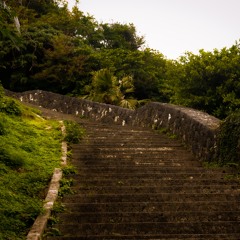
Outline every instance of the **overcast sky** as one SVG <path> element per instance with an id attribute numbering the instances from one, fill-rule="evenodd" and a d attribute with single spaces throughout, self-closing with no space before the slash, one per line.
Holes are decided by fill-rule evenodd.
<path id="1" fill-rule="evenodd" d="M 168 59 L 176 59 L 187 51 L 197 53 L 201 48 L 207 51 L 211 51 L 215 48 L 220 49 L 224 47 L 229 47 L 236 43 L 234 42 L 240 39 L 240 0 L 80 0 L 79 9 L 84 12 L 94 16 L 97 21 L 109 22 L 132 23 L 135 25 L 138 35 L 145 36 L 146 46 L 159 51 L 165 55 Z M 69 0 L 71 6 L 76 0 Z"/>

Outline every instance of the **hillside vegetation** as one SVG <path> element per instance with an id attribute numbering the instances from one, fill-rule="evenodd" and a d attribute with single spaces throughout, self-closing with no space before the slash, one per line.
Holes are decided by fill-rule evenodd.
<path id="1" fill-rule="evenodd" d="M 137 31 L 133 23 L 126 24 L 97 22 L 95 18 L 75 7 L 69 12 L 66 1 L 58 0 L 40 0 L 36 1 L 24 0 L 20 1 L 10 0 L 6 1 L 0 0 L 0 80 L 5 88 L 15 91 L 21 91 L 39 89 L 86 98 L 101 102 L 105 102 L 131 108 L 137 107 L 148 100 L 166 102 L 192 107 L 206 112 L 222 119 L 239 109 L 240 103 L 240 72 L 239 68 L 240 56 L 239 41 L 229 48 L 216 49 L 211 52 L 202 50 L 197 54 L 187 52 L 176 60 L 168 59 L 159 52 L 145 47 L 144 37 L 138 36 Z M 156 29 L 160 34 L 162 29 Z"/>
<path id="2" fill-rule="evenodd" d="M 61 146 L 61 141 L 62 137 L 59 124 L 58 122 L 50 121 L 45 120 L 38 115 L 40 113 L 32 109 L 23 106 L 14 100 L 3 96 L 1 91 L 0 102 L 0 239 L 25 239 L 28 231 L 37 215 L 43 211 L 43 199 L 45 198 L 46 188 L 51 178 L 54 168 L 60 166 Z"/>
<path id="3" fill-rule="evenodd" d="M 239 168 L 240 130 L 239 114 L 240 104 L 240 46 L 238 40 L 231 48 L 216 49 L 211 52 L 202 50 L 197 54 L 187 52 L 175 60 L 167 59 L 161 52 L 145 47 L 144 37 L 138 35 L 134 24 L 109 23 L 97 22 L 95 18 L 75 7 L 69 11 L 65 0 L 20 0 L 0 0 L 0 239 L 24 239 L 35 218 L 42 210 L 43 198 L 54 168 L 60 166 L 60 142 L 62 138 L 58 122 L 44 120 L 39 116 L 39 112 L 23 106 L 16 101 L 4 96 L 2 87 L 14 91 L 22 91 L 40 89 L 117 105 L 134 109 L 148 101 L 154 101 L 167 102 L 194 108 L 204 111 L 217 117 L 226 120 L 222 125 L 219 143 L 220 149 L 218 162 L 225 164 L 231 163 Z M 70 137 L 75 140 L 75 133 Z M 155 30 L 161 32 L 161 28 Z"/>

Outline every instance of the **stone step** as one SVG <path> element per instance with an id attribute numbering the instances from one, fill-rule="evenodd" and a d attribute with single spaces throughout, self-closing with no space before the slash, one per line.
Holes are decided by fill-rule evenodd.
<path id="1" fill-rule="evenodd" d="M 79 187 L 83 186 L 84 187 L 93 187 L 97 186 L 102 187 L 106 186 L 111 187 L 111 186 L 115 187 L 120 186 L 135 186 L 137 185 L 138 187 L 143 186 L 169 187 L 169 186 L 178 187 L 178 186 L 185 187 L 188 189 L 191 187 L 205 186 L 207 188 L 210 186 L 217 186 L 225 188 L 225 185 L 228 189 L 228 187 L 239 188 L 239 183 L 238 181 L 230 180 L 227 181 L 222 179 L 194 179 L 194 180 L 189 178 L 187 179 L 157 179 L 151 178 L 137 179 L 137 181 L 134 179 L 126 179 L 120 180 L 116 179 L 114 180 L 110 178 L 111 179 L 104 179 L 96 177 L 97 178 L 85 179 L 81 179 L 81 182 L 74 183 L 74 185 L 78 184 Z"/>
<path id="2" fill-rule="evenodd" d="M 126 139 L 122 139 L 120 140 L 118 139 L 114 141 L 113 139 L 109 139 L 111 140 L 106 141 L 108 140 L 101 141 L 91 140 L 91 142 L 94 142 L 94 146 L 97 148 L 100 148 L 113 149 L 117 147 L 153 147 L 157 148 L 161 143 L 161 147 L 166 147 L 179 149 L 183 147 L 183 144 L 178 142 L 174 142 L 174 143 L 167 141 L 165 141 L 158 139 L 157 140 L 151 139 L 141 139 L 139 141 L 135 141 L 133 142 Z M 86 147 L 88 148 L 89 146 L 88 141 L 89 143 L 89 139 L 87 140 L 81 141 L 81 145 L 84 149 Z M 77 149 L 77 147 L 72 146 L 73 149 Z"/>
<path id="3" fill-rule="evenodd" d="M 86 194 L 90 193 L 97 194 L 110 194 L 110 193 L 114 194 L 129 193 L 133 194 L 140 193 L 175 193 L 177 194 L 182 193 L 180 194 L 187 193 L 193 193 L 197 194 L 202 193 L 206 194 L 215 193 L 213 194 L 219 193 L 223 194 L 240 193 L 240 191 L 239 186 L 235 185 L 236 186 L 229 185 L 231 186 L 225 185 L 207 185 L 209 186 L 201 185 L 191 185 L 187 188 L 184 186 L 179 185 L 173 186 L 160 186 L 162 185 L 156 186 L 123 186 L 119 185 L 115 186 L 87 186 L 87 184 L 82 185 L 75 183 L 73 183 L 73 185 L 72 189 L 75 193 L 82 194 Z"/>
<path id="4" fill-rule="evenodd" d="M 139 212 L 153 213 L 164 212 L 184 212 L 182 211 L 190 212 L 188 211 L 197 212 L 203 211 L 216 212 L 233 211 L 240 212 L 240 201 L 210 201 L 204 200 L 206 201 L 198 201 L 170 202 L 172 201 L 166 202 L 159 202 L 161 201 L 156 202 L 152 201 L 153 202 L 126 202 L 90 203 L 74 202 L 62 203 L 66 206 L 66 211 L 70 213 L 80 212 L 83 213 L 88 212 L 98 213 L 102 212 L 103 214 L 106 212 Z"/>
<path id="5" fill-rule="evenodd" d="M 197 194 L 193 193 L 183 193 L 179 194 L 173 193 L 154 193 L 156 194 L 151 193 L 145 194 L 139 193 L 134 195 L 130 193 L 123 194 L 95 194 L 91 192 L 87 194 L 75 194 L 64 199 L 64 203 L 70 202 L 83 203 L 103 203 L 112 202 L 110 203 L 117 202 L 175 202 L 196 201 L 194 202 L 201 201 L 209 201 L 207 202 L 214 201 L 240 201 L 240 195 L 236 193 L 237 194 L 231 193 L 232 194 L 212 193 L 214 194 L 208 193 L 201 193 Z"/>
<path id="6" fill-rule="evenodd" d="M 187 154 L 190 156 L 188 152 L 187 152 L 182 149 L 174 147 L 164 146 L 158 147 L 146 146 L 145 144 L 145 147 L 141 146 L 137 147 L 131 146 L 124 146 L 126 147 L 120 146 L 115 146 L 115 148 L 100 147 L 94 147 L 94 149 L 93 150 L 92 146 L 83 146 L 79 149 L 74 151 L 77 153 L 88 152 L 88 150 L 98 152 L 104 153 L 107 152 L 120 153 L 118 152 L 127 153 L 135 153 L 146 152 L 146 154 L 150 154 L 163 153 L 173 153 L 173 155 L 176 155 L 176 153 L 182 153 Z"/>
<path id="7" fill-rule="evenodd" d="M 168 137 L 160 133 L 153 131 L 150 130 L 152 129 L 142 130 L 137 130 L 124 128 L 114 129 L 112 126 L 107 128 L 105 127 L 101 128 L 101 127 L 94 128 L 85 127 L 85 128 L 87 131 L 87 136 L 92 136 L 90 137 L 97 136 L 109 136 L 124 137 L 141 136 L 144 138 L 150 137 L 148 136 L 159 138 L 160 136 L 164 136 L 161 138 L 165 139 L 163 138 L 167 139 Z"/>
<path id="8" fill-rule="evenodd" d="M 115 159 L 113 162 L 109 161 L 105 161 L 101 160 L 96 163 L 96 160 L 92 159 L 88 161 L 87 160 L 83 161 L 78 160 L 76 159 L 71 162 L 76 166 L 80 167 L 80 169 L 87 168 L 99 168 L 97 169 L 106 168 L 118 168 L 116 167 L 123 168 L 127 168 L 138 167 L 136 168 L 145 167 L 143 168 L 150 167 L 158 167 L 158 168 L 162 166 L 169 167 L 179 167 L 177 166 L 191 167 L 191 169 L 195 169 L 192 167 L 201 167 L 201 165 L 202 164 L 191 161 L 185 161 L 187 162 L 181 161 L 164 161 L 162 160 L 148 161 L 137 158 L 133 161 L 129 160 L 130 159 L 126 160 L 118 159 L 118 161 Z M 200 171 L 203 171 L 202 167 Z"/>
<path id="9" fill-rule="evenodd" d="M 106 154 L 97 154 L 92 152 L 86 153 L 85 152 L 77 156 L 74 154 L 72 157 L 76 160 L 74 160 L 76 163 L 80 161 L 80 159 L 83 163 L 87 163 L 91 164 L 93 162 L 97 163 L 99 162 L 109 164 L 117 162 L 116 163 L 116 164 L 122 162 L 123 164 L 128 163 L 134 162 L 153 163 L 163 162 L 166 163 L 170 162 L 183 163 L 194 162 L 187 156 L 183 155 L 181 159 L 176 155 L 176 156 L 168 154 L 156 155 L 151 156 L 142 154 L 120 154 L 122 153 L 116 154 L 110 154 L 112 153 Z M 98 159 L 98 161 L 95 160 Z"/>
<path id="10" fill-rule="evenodd" d="M 113 237 L 116 235 L 140 235 L 138 236 L 149 234 L 219 234 L 220 231 L 223 234 L 240 234 L 240 230 L 239 226 L 240 222 L 223 221 L 217 222 L 190 222 L 186 223 L 166 222 L 155 222 L 117 223 L 80 224 L 65 224 L 63 225 L 59 224 L 55 226 L 60 230 L 60 233 L 66 236 L 71 236 L 74 232 L 74 236 L 103 235 L 108 235 Z"/>
<path id="11" fill-rule="evenodd" d="M 216 239 L 233 240 L 240 239 L 240 193 L 239 182 L 235 180 L 227 180 L 231 173 L 223 169 L 205 169 L 182 144 L 179 140 L 173 139 L 148 129 L 103 125 L 79 119 L 87 129 L 87 134 L 80 144 L 71 145 L 72 155 L 72 163 L 77 169 L 77 173 L 70 176 L 73 180 L 73 195 L 63 196 L 62 203 L 65 207 L 65 212 L 57 215 L 60 219 L 59 223 L 53 226 L 58 229 L 65 236 L 46 238 L 52 240 L 64 240 L 93 239 L 97 240 L 112 239 L 120 239 L 177 240 Z"/>
<path id="12" fill-rule="evenodd" d="M 148 239 L 149 240 L 203 240 L 201 239 L 208 240 L 239 240 L 240 238 L 240 234 L 235 234 L 229 233 L 227 234 L 156 234 L 140 236 L 138 235 L 117 235 L 113 236 L 101 235 L 103 236 L 95 235 L 82 236 L 74 237 L 70 237 L 72 236 L 66 237 L 60 237 L 62 236 L 48 238 L 46 239 L 57 240 L 144 240 Z"/>
<path id="13" fill-rule="evenodd" d="M 209 179 L 207 180 L 216 179 L 224 179 L 225 175 L 221 173 L 195 173 L 183 172 L 181 173 L 177 172 L 173 173 L 169 172 L 166 171 L 166 173 L 162 172 L 146 173 L 126 173 L 122 172 L 116 173 L 108 173 L 102 174 L 94 173 L 88 172 L 90 173 L 82 173 L 80 172 L 75 175 L 74 179 L 79 181 L 84 178 L 89 177 L 89 179 L 96 179 L 100 180 L 100 178 L 103 180 L 111 179 L 114 181 L 118 180 L 120 181 L 130 179 L 134 180 L 143 179 L 148 178 L 146 179 L 167 180 L 173 180 L 175 179 L 188 180 Z"/>
<path id="14" fill-rule="evenodd" d="M 124 174 L 128 174 L 130 173 L 135 175 L 136 174 L 141 174 L 145 172 L 145 174 L 166 173 L 174 173 L 183 174 L 187 173 L 198 174 L 201 172 L 201 174 L 220 174 L 225 175 L 216 170 L 210 169 L 204 169 L 201 167 L 194 167 L 185 166 L 181 164 L 177 163 L 173 163 L 173 165 L 171 166 L 165 165 L 165 163 L 160 164 L 160 162 L 158 166 L 152 166 L 148 164 L 147 163 L 144 167 L 143 164 L 138 164 L 138 162 L 134 164 L 136 165 L 128 166 L 111 166 L 113 165 L 97 166 L 99 167 L 93 166 L 85 167 L 80 163 L 79 165 L 81 169 L 82 170 L 77 173 L 82 174 L 99 174 L 103 175 L 111 173 L 112 174 L 117 174 L 119 173 Z M 76 163 L 75 166 L 79 166 Z"/>
<path id="15" fill-rule="evenodd" d="M 231 221 L 233 222 L 240 221 L 240 212 L 230 212 L 232 211 L 224 212 L 210 212 L 206 211 L 196 212 L 181 212 L 156 212 L 152 213 L 136 212 L 126 212 L 122 213 L 116 212 L 104 213 L 100 212 L 100 213 L 96 212 L 86 213 L 88 212 L 82 213 L 74 213 L 70 215 L 66 213 L 59 215 L 60 222 L 66 222 L 69 224 L 98 223 L 117 223 L 148 222 L 184 222 L 188 223 L 189 222 L 204 222 L 211 221 L 216 222 L 225 221 Z"/>

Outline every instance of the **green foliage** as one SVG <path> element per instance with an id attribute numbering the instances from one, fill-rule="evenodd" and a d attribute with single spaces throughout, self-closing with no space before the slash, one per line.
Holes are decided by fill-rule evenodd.
<path id="1" fill-rule="evenodd" d="M 120 48 L 116 49 L 104 49 L 95 53 L 93 57 L 99 64 L 98 68 L 103 69 L 107 68 L 111 70 L 119 80 L 127 76 L 131 76 L 133 79 L 134 89 L 133 98 L 140 100 L 145 99 L 161 100 L 166 101 L 165 94 L 162 87 L 165 78 L 166 60 L 161 53 L 148 49 L 141 51 L 134 51 L 127 49 Z"/>
<path id="2" fill-rule="evenodd" d="M 65 176 L 67 176 L 72 174 L 76 174 L 76 172 L 77 172 L 75 167 L 72 165 L 67 164 L 69 165 L 66 166 L 62 169 L 64 177 Z"/>
<path id="3" fill-rule="evenodd" d="M 76 144 L 80 142 L 80 141 L 84 135 L 85 134 L 85 130 L 77 123 L 73 121 L 64 121 L 64 124 L 66 128 L 66 132 L 65 141 L 69 142 L 70 143 Z"/>
<path id="4" fill-rule="evenodd" d="M 157 129 L 156 131 L 161 134 L 167 135 L 170 139 L 176 139 L 179 137 L 175 134 L 171 133 L 171 131 L 167 128 L 159 128 L 161 129 Z M 153 129 L 155 129 L 155 126 L 153 126 Z"/>
<path id="5" fill-rule="evenodd" d="M 20 240 L 25 239 L 28 231 L 36 217 L 42 212 L 43 200 L 45 197 L 45 190 L 51 178 L 54 168 L 60 166 L 61 148 L 60 140 L 61 136 L 58 122 L 47 121 L 40 118 L 34 113 L 15 102 L 16 106 L 24 113 L 20 116 L 14 116 L 1 111 L 0 116 L 0 128 L 4 129 L 0 137 L 0 225 L 0 239 L 16 239 Z"/>
<path id="6" fill-rule="evenodd" d="M 14 169 L 20 169 L 18 168 L 23 167 L 25 161 L 24 156 L 24 154 L 19 152 L 19 150 L 11 147 L 6 148 L 3 144 L 3 146 L 0 145 L 0 162 L 4 163 L 5 165 L 10 167 Z"/>
<path id="7" fill-rule="evenodd" d="M 109 104 L 116 105 L 127 108 L 133 109 L 137 106 L 138 102 L 138 101 L 132 98 L 132 93 L 134 93 L 134 89 L 133 78 L 130 76 L 126 76 L 119 80 L 113 74 L 109 69 L 102 69 L 98 71 L 96 71 L 93 75 L 92 84 L 86 87 L 86 91 L 88 92 L 87 98 L 93 101 L 106 103 Z"/>
<path id="8" fill-rule="evenodd" d="M 182 105 L 202 110 L 219 118 L 224 118 L 239 108 L 240 104 L 240 73 L 239 68 L 240 54 L 240 49 L 238 43 L 237 43 L 228 49 L 225 48 L 220 51 L 216 50 L 213 52 L 206 52 L 202 49 L 199 53 L 199 55 L 195 55 L 191 53 L 187 53 L 185 56 L 181 57 L 180 62 L 175 64 L 175 68 L 169 69 L 170 74 L 168 74 L 174 78 L 173 86 L 173 90 L 175 93 L 171 98 L 173 103 Z"/>
<path id="9" fill-rule="evenodd" d="M 240 111 L 239 111 L 230 115 L 222 122 L 218 139 L 218 158 L 220 163 L 224 165 L 229 165 L 234 166 L 239 168 L 240 166 Z"/>
<path id="10" fill-rule="evenodd" d="M 117 103 L 121 97 L 121 93 L 118 84 L 117 78 L 113 75 L 109 69 L 101 69 L 93 74 L 92 83 L 89 87 L 89 94 L 88 98 L 91 100 L 98 102 L 103 102 L 109 104 L 117 104 Z"/>
<path id="11" fill-rule="evenodd" d="M 0 120 L 0 135 L 2 135 L 6 134 L 6 130 L 3 122 L 2 121 L 2 117 Z"/>
<path id="12" fill-rule="evenodd" d="M 68 194 L 72 194 L 74 193 L 72 189 L 71 188 L 72 184 L 73 186 L 73 181 L 74 180 L 70 179 L 63 178 L 62 180 L 61 178 L 60 184 L 60 188 L 58 194 L 58 196 L 63 197 L 63 196 Z"/>
<path id="13" fill-rule="evenodd" d="M 23 113 L 22 112 L 20 105 L 16 103 L 16 101 L 12 99 L 5 97 L 0 101 L 0 112 L 7 113 L 5 114 L 19 116 Z"/>
<path id="14" fill-rule="evenodd" d="M 14 48 L 18 49 L 18 45 L 20 41 L 19 33 L 20 31 L 19 21 L 16 15 L 15 14 L 14 10 L 13 10 L 9 7 L 8 2 L 6 5 L 6 2 L 1 0 L 0 3 L 0 40 L 11 41 L 13 48 Z M 2 66 L 0 65 L 0 67 L 4 67 Z"/>
<path id="15" fill-rule="evenodd" d="M 108 103 L 130 108 L 134 108 L 139 105 L 139 100 L 146 100 L 168 102 L 198 109 L 222 119 L 240 108 L 240 72 L 239 68 L 240 54 L 239 41 L 230 48 L 225 48 L 211 52 L 200 50 L 198 55 L 188 52 L 176 61 L 166 59 L 160 52 L 144 47 L 144 38 L 138 35 L 134 24 L 109 23 L 98 23 L 94 17 L 84 13 L 75 6 L 70 12 L 67 7 L 67 1 L 62 0 L 18 1 L 8 0 L 6 9 L 1 0 L 0 9 L 0 80 L 5 88 L 16 91 L 39 89 L 77 96 L 83 96 L 87 94 L 91 100 Z M 119 80 L 124 80 L 127 87 L 127 93 L 123 85 L 119 87 Z M 17 26 L 17 18 L 20 23 L 20 32 Z"/>
<path id="16" fill-rule="evenodd" d="M 113 49 L 122 49 L 137 50 L 144 42 L 143 37 L 138 37 L 136 34 L 136 30 L 134 25 L 132 24 L 126 24 L 115 23 L 111 24 L 101 24 L 101 28 L 103 29 L 103 33 L 104 37 L 102 45 L 106 48 Z"/>

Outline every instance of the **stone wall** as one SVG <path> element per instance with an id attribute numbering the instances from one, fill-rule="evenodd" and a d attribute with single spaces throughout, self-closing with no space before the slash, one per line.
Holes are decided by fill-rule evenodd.
<path id="1" fill-rule="evenodd" d="M 76 98 L 38 90 L 39 91 L 30 91 L 22 93 L 13 93 L 6 90 L 6 94 L 17 98 L 24 102 L 31 103 L 42 107 L 69 114 L 73 114 L 82 117 L 82 116 L 107 123 L 115 123 L 123 126 L 130 125 L 135 126 L 150 127 L 155 129 L 164 128 L 168 129 L 172 133 L 182 138 L 184 142 L 191 150 L 195 156 L 204 161 L 214 159 L 216 152 L 216 147 L 217 135 L 220 123 L 220 120 L 205 113 L 192 109 L 169 104 L 153 102 L 146 105 L 134 111 L 116 106 L 93 102 L 86 100 Z"/>

